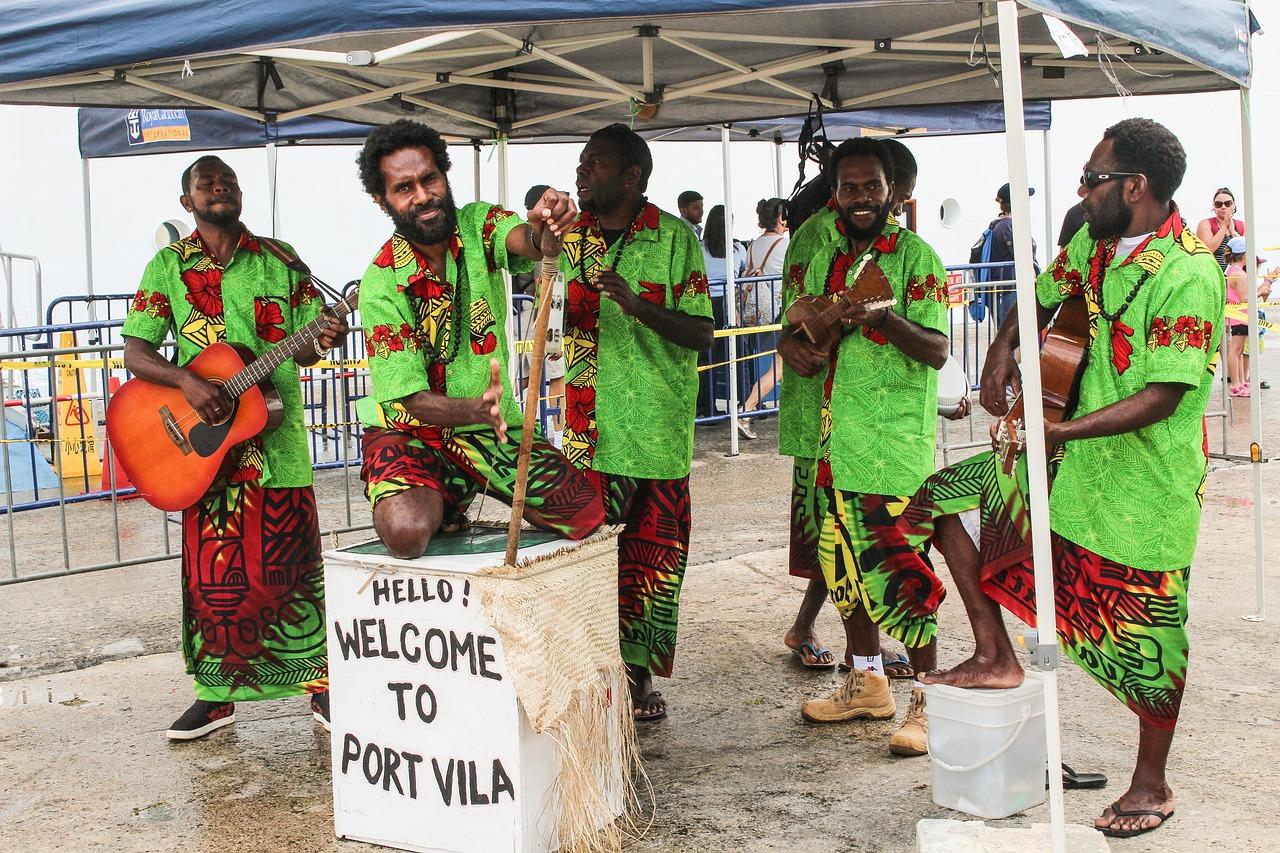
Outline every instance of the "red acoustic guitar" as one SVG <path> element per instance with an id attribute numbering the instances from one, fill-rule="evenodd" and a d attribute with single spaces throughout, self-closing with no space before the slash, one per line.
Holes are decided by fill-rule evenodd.
<path id="1" fill-rule="evenodd" d="M 1090 341 L 1088 308 L 1083 297 L 1072 297 L 1062 303 L 1051 325 L 1045 333 L 1039 352 L 1044 421 L 1059 423 L 1069 417 L 1077 402 L 1079 382 L 1084 370 Z M 1007 414 L 999 421 L 996 437 L 996 452 L 1006 475 L 1012 474 L 1017 459 L 1024 449 L 1024 402 L 1020 393 Z"/>
<path id="2" fill-rule="evenodd" d="M 201 500 L 222 472 L 228 452 L 237 445 L 279 425 L 284 415 L 283 405 L 269 378 L 275 368 L 301 353 L 313 351 L 315 341 L 328 324 L 324 315 L 299 329 L 256 359 L 247 346 L 217 342 L 209 346 L 185 367 L 222 388 L 231 402 L 230 413 L 218 423 L 206 424 L 191 407 L 181 390 L 134 378 L 127 381 L 111 399 L 106 414 L 106 430 L 113 450 L 130 480 L 149 503 L 164 511 L 182 510 Z M 354 292 L 334 306 L 331 313 L 342 319 L 356 307 L 358 295 Z"/>

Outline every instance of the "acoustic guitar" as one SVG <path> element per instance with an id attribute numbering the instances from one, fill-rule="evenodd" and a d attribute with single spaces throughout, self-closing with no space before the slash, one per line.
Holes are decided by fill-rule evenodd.
<path id="1" fill-rule="evenodd" d="M 284 407 L 269 377 L 278 366 L 300 354 L 314 351 L 315 341 L 329 323 L 324 315 L 303 326 L 257 358 L 247 346 L 217 342 L 207 347 L 185 367 L 222 388 L 231 405 L 225 418 L 215 423 L 205 423 L 187 401 L 183 391 L 135 377 L 126 382 L 110 400 L 106 414 L 106 428 L 110 444 L 125 473 L 147 502 L 164 511 L 182 510 L 202 499 L 223 472 L 229 450 L 282 423 Z M 354 291 L 330 310 L 340 319 L 356 308 L 358 296 Z"/>
<path id="2" fill-rule="evenodd" d="M 868 255 L 861 262 L 855 272 L 853 286 L 831 296 L 813 294 L 797 298 L 786 311 L 786 321 L 796 335 L 802 337 L 824 351 L 831 351 L 838 345 L 843 333 L 841 318 L 845 306 L 874 310 L 893 306 L 896 300 L 891 286 L 881 267 Z"/>
<path id="3" fill-rule="evenodd" d="M 1044 418 L 1046 422 L 1060 423 L 1068 418 L 1078 402 L 1079 383 L 1084 371 L 1090 340 L 1088 307 L 1083 297 L 1072 297 L 1062 302 L 1051 326 L 1044 333 L 1040 351 L 1040 364 Z M 1011 475 L 1017 460 L 1025 448 L 1024 432 L 1025 410 L 1023 396 L 1018 394 L 1008 414 L 998 422 L 996 437 L 996 453 L 1006 475 Z"/>

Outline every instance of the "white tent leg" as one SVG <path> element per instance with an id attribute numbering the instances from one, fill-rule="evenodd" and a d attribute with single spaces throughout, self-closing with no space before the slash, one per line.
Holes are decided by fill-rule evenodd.
<path id="1" fill-rule="evenodd" d="M 277 148 L 275 142 L 271 142 L 266 145 L 266 157 L 268 177 L 268 193 L 271 228 L 271 238 L 277 238 L 279 230 L 278 183 L 278 171 Z"/>
<path id="2" fill-rule="evenodd" d="M 782 155 L 783 143 L 780 133 L 773 140 L 774 144 L 773 148 L 774 156 L 773 162 L 774 172 L 775 197 L 784 198 L 783 177 L 782 165 L 783 161 Z"/>
<path id="3" fill-rule="evenodd" d="M 85 260 L 87 294 L 91 297 L 95 294 L 92 234 L 91 190 L 91 180 L 90 161 L 87 157 L 82 162 L 83 237 Z M 95 302 L 91 301 L 88 304 L 88 315 L 90 320 L 97 320 Z M 45 306 L 37 305 L 37 316 L 43 312 Z"/>
<path id="4" fill-rule="evenodd" d="M 732 205 L 732 184 L 729 124 L 721 126 L 725 221 L 725 259 L 726 275 L 725 292 L 726 322 L 729 327 L 737 326 L 736 271 L 734 267 Z M 728 402 L 730 433 L 730 457 L 739 455 L 737 365 L 737 336 L 729 336 L 728 341 L 728 377 L 729 397 Z"/>
<path id="5" fill-rule="evenodd" d="M 1249 326 L 1248 339 L 1248 350 L 1252 357 L 1254 372 L 1261 369 L 1259 343 L 1257 292 L 1257 245 L 1254 194 L 1256 190 L 1253 178 L 1253 157 L 1250 89 L 1240 88 L 1240 104 L 1245 220 L 1249 225 L 1246 231 L 1246 282 Z M 1253 476 L 1254 531 L 1256 586 L 1256 613 L 1243 617 L 1250 621 L 1262 621 L 1266 620 L 1265 605 L 1264 543 L 1262 509 L 1263 505 L 1261 431 L 1261 393 L 1254 393 L 1250 399 L 1251 443 L 1250 453 Z"/>
<path id="6" fill-rule="evenodd" d="M 473 178 L 474 196 L 473 201 L 479 201 L 481 198 L 481 144 L 479 140 L 473 140 L 472 144 L 473 148 Z"/>
<path id="7" fill-rule="evenodd" d="M 1052 187 L 1050 137 L 1050 132 L 1048 128 L 1041 131 L 1043 143 L 1043 201 L 1045 217 L 1045 237 L 1043 262 L 1045 267 L 1052 261 L 1056 254 L 1056 241 L 1057 237 L 1054 223 L 1052 200 Z"/>
<path id="8" fill-rule="evenodd" d="M 509 190 L 508 183 L 509 179 L 508 164 L 508 143 L 504 136 L 496 142 L 498 150 L 498 204 L 509 209 Z"/>
<path id="9" fill-rule="evenodd" d="M 1062 788 L 1060 726 L 1057 690 L 1058 651 L 1049 521 L 1048 490 L 1040 367 L 1035 345 L 1038 338 L 1036 300 L 1032 260 L 1030 203 L 1018 25 L 1018 4 L 1012 0 L 1000 0 L 998 10 L 1002 85 L 1003 89 L 1010 192 L 1014 229 L 1019 341 L 1024 342 L 1021 366 L 1030 495 L 1033 557 L 1039 638 L 1033 662 L 1043 671 L 1050 815 L 1054 853 L 1066 853 L 1064 805 Z"/>

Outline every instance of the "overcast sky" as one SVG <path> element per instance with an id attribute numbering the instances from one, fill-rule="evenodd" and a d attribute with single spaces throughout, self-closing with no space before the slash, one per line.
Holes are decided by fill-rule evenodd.
<path id="1" fill-rule="evenodd" d="M 1212 194 L 1219 185 L 1233 188 L 1242 204 L 1239 99 L 1235 93 L 1207 94 L 1055 103 L 1048 147 L 1051 169 L 1045 181 L 1043 134 L 1028 134 L 1034 230 L 1042 262 L 1064 211 L 1074 202 L 1080 169 L 1107 126 L 1126 116 L 1147 116 L 1163 123 L 1178 135 L 1188 152 L 1188 174 L 1176 199 L 1192 222 L 1209 215 Z M 86 292 L 81 166 L 77 151 L 74 109 L 0 106 L 0 249 L 39 256 L 44 274 L 44 298 Z M 281 238 L 291 241 L 320 277 L 336 285 L 359 276 L 389 233 L 388 221 L 359 189 L 352 147 L 293 147 L 279 152 Z M 132 293 L 155 246 L 156 225 L 169 218 L 191 222 L 178 203 L 180 171 L 194 158 L 187 154 L 96 160 L 91 165 L 94 285 L 97 293 Z M 995 214 L 994 192 L 1008 177 L 1003 134 L 908 140 L 919 162 L 919 230 L 948 264 L 967 261 L 968 248 Z M 1254 0 L 1257 16 L 1277 29 L 1255 41 L 1254 117 L 1256 230 L 1263 246 L 1280 246 L 1280 165 L 1275 154 L 1280 124 L 1280 63 L 1273 47 L 1280 42 L 1280 0 Z M 677 193 L 692 187 L 705 195 L 708 207 L 723 200 L 722 157 L 718 143 L 658 143 L 653 146 L 655 170 L 649 190 L 651 200 L 674 213 Z M 732 196 L 736 237 L 755 236 L 755 201 L 775 194 L 772 145 L 745 142 L 732 146 Z M 513 145 L 510 156 L 510 200 L 516 206 L 530 184 L 544 182 L 570 190 L 579 149 L 577 145 Z M 252 230 L 270 234 L 265 154 L 261 151 L 228 151 L 222 155 L 239 173 L 245 196 L 244 219 Z M 17 324 L 30 326 L 39 315 L 30 265 L 14 264 Z M 455 149 L 451 181 L 459 204 L 474 199 L 474 170 L 470 148 Z M 482 198 L 497 201 L 497 160 L 488 152 L 480 165 Z M 795 147 L 784 147 L 783 196 L 796 177 Z M 952 198 L 961 213 L 950 228 L 939 222 L 939 207 Z M 9 306 L 0 305 L 5 326 L 9 324 Z M 1044 203 L 1051 200 L 1047 228 Z M 1280 250 L 1271 253 L 1272 262 L 1280 262 Z"/>

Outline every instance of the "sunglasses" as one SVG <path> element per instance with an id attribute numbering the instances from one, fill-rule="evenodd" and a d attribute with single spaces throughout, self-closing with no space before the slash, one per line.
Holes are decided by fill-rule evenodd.
<path id="1" fill-rule="evenodd" d="M 1216 200 L 1213 203 L 1214 208 L 1218 208 L 1229 207 L 1234 205 L 1234 200 L 1224 200 L 1220 201 Z"/>
<path id="2" fill-rule="evenodd" d="M 1100 171 L 1092 170 L 1084 170 L 1081 177 L 1080 181 L 1082 185 L 1089 189 L 1095 188 L 1103 183 L 1116 179 L 1141 175 L 1141 173 Z"/>

